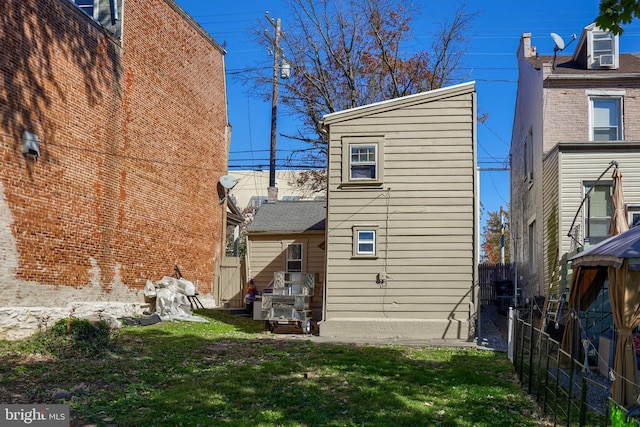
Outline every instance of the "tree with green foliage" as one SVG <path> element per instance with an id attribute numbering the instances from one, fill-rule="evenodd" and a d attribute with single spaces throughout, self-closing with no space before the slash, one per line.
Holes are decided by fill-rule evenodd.
<path id="1" fill-rule="evenodd" d="M 599 15 L 596 17 L 595 22 L 600 29 L 609 30 L 618 35 L 623 33 L 623 24 L 629 24 L 635 18 L 640 18 L 640 1 L 636 0 L 601 0 L 599 7 Z"/>
<path id="2" fill-rule="evenodd" d="M 501 260 L 501 250 L 503 240 L 504 242 L 504 251 L 505 263 L 510 263 L 510 250 L 509 246 L 510 234 L 509 230 L 507 226 L 509 216 L 508 211 L 504 210 L 504 221 L 501 221 L 500 212 L 488 212 L 488 218 L 483 228 L 483 232 L 482 236 L 483 240 L 482 246 L 483 252 L 483 263 L 499 264 Z"/>

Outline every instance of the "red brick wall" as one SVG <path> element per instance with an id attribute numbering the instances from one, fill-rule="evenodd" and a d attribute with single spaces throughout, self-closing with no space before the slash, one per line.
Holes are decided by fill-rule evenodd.
<path id="1" fill-rule="evenodd" d="M 222 255 L 223 208 L 218 202 L 217 180 L 227 172 L 226 111 L 223 52 L 213 42 L 202 35 L 173 8 L 170 0 L 126 0 L 123 13 L 123 39 L 121 44 L 65 0 L 5 0 L 0 3 L 0 189 L 0 241 L 0 296 L 14 305 L 47 303 L 51 300 L 23 290 L 35 284 L 56 289 L 92 289 L 91 298 L 118 299 L 120 288 L 141 290 L 147 279 L 158 280 L 178 264 L 187 279 L 199 282 L 200 292 L 211 292 L 216 259 Z M 21 155 L 21 135 L 25 128 L 39 135 L 41 156 L 36 162 Z"/>

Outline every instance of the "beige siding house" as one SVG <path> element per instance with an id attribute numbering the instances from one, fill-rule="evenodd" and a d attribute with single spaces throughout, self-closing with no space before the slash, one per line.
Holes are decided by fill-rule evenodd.
<path id="1" fill-rule="evenodd" d="M 247 234 L 247 270 L 246 277 L 253 279 L 259 292 L 263 292 L 274 278 L 274 273 L 282 271 L 291 272 L 315 273 L 316 281 L 311 306 L 314 322 L 321 319 L 323 284 L 325 273 L 325 233 L 326 201 L 275 201 L 263 203 L 249 227 Z"/>
<path id="2" fill-rule="evenodd" d="M 329 135 L 329 162 L 328 166 L 326 284 L 320 336 L 352 337 L 473 340 L 477 299 L 473 286 L 477 276 L 479 199 L 476 160 L 476 91 L 472 82 L 325 115 L 325 125 Z"/>

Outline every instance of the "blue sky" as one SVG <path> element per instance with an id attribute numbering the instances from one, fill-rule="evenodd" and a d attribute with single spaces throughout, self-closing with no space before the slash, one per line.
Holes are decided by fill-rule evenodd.
<path id="1" fill-rule="evenodd" d="M 477 85 L 479 114 L 487 113 L 489 119 L 478 127 L 478 165 L 480 169 L 480 197 L 486 211 L 497 211 L 509 202 L 509 170 L 499 170 L 508 166 L 508 156 L 516 94 L 517 66 L 515 54 L 522 32 L 532 32 L 532 43 L 541 55 L 552 55 L 554 46 L 550 33 L 557 33 L 568 43 L 574 33 L 579 37 L 582 28 L 592 23 L 598 11 L 599 0 L 538 0 L 534 2 L 506 1 L 471 1 L 466 2 L 467 11 L 478 11 L 479 15 L 474 21 L 471 42 L 464 60 L 464 67 L 468 76 L 464 81 L 476 81 Z M 234 75 L 255 64 L 258 56 L 269 56 L 267 52 L 255 43 L 250 35 L 253 28 L 273 29 L 264 16 L 267 10 L 272 18 L 281 18 L 285 31 L 287 23 L 287 8 L 285 2 L 278 0 L 246 0 L 225 2 L 210 0 L 176 0 L 178 4 L 226 49 L 227 91 L 230 123 L 233 127 L 230 154 L 230 173 L 233 174 L 233 166 L 241 166 L 245 169 L 262 167 L 268 173 L 269 158 L 271 104 L 252 97 L 241 84 L 235 80 Z M 413 33 L 419 48 L 429 50 L 431 29 L 434 22 L 452 14 L 455 2 L 418 1 L 423 13 L 414 20 Z M 626 27 L 620 39 L 621 52 L 640 52 L 640 22 L 634 22 Z M 293 150 L 304 148 L 288 139 L 279 136 L 277 140 L 278 157 L 283 158 Z M 296 122 L 280 113 L 278 120 L 279 132 L 296 129 Z M 574 42 L 565 49 L 565 54 L 573 54 Z M 481 219 L 483 225 L 487 215 Z"/>

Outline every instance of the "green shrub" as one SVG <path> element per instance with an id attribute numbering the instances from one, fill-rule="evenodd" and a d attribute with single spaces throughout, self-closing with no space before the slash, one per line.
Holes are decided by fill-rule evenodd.
<path id="1" fill-rule="evenodd" d="M 97 357 L 105 352 L 110 347 L 110 329 L 107 323 L 103 321 L 93 322 L 88 320 L 72 317 L 58 320 L 51 328 L 35 335 L 24 343 L 32 351 L 55 356 L 59 358 L 90 358 Z"/>
<path id="2" fill-rule="evenodd" d="M 637 421 L 630 417 L 626 411 L 615 404 L 616 403 L 611 402 L 610 407 L 610 425 L 616 427 L 637 427 L 640 425 Z"/>

